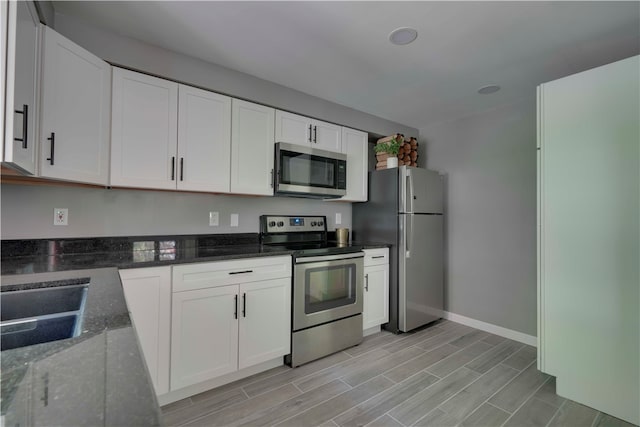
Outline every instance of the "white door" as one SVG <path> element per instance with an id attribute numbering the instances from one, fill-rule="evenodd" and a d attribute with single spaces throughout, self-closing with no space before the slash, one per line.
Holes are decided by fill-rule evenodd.
<path id="1" fill-rule="evenodd" d="M 89 183 L 107 185 L 109 162 L 109 134 L 111 91 L 111 68 L 109 64 L 47 27 L 42 25 L 44 33 L 40 137 L 40 175 L 44 177 Z"/>
<path id="2" fill-rule="evenodd" d="M 341 152 L 347 155 L 347 194 L 338 200 L 353 201 L 367 201 L 368 181 L 368 134 L 360 131 L 343 127 L 342 130 L 342 148 Z"/>
<path id="3" fill-rule="evenodd" d="M 129 312 L 157 395 L 169 392 L 169 372 L 171 317 L 171 267 L 153 267 L 151 268 L 129 269 L 119 271 L 126 301 Z"/>
<path id="4" fill-rule="evenodd" d="M 178 83 L 118 68 L 114 68 L 113 73 L 112 137 L 111 156 L 111 186 L 168 189 L 176 189 L 177 161 L 176 155 L 177 137 Z"/>
<path id="5" fill-rule="evenodd" d="M 233 99 L 232 104 L 231 184 L 231 192 L 239 194 L 266 195 L 273 195 L 274 128 L 275 109 L 249 102 Z"/>
<path id="6" fill-rule="evenodd" d="M 238 369 L 238 285 L 218 287 L 173 293 L 172 310 L 171 357 L 171 390 L 175 390 L 232 372 Z"/>
<path id="7" fill-rule="evenodd" d="M 298 145 L 309 146 L 311 145 L 312 131 L 312 119 L 292 113 L 285 112 L 280 110 L 276 110 L 275 115 L 275 142 L 284 142 Z"/>
<path id="8" fill-rule="evenodd" d="M 365 278 L 364 284 L 363 315 L 363 330 L 389 322 L 389 303 L 388 299 L 389 289 L 389 267 L 387 263 L 382 265 L 370 266 L 364 268 Z"/>
<path id="9" fill-rule="evenodd" d="M 239 316 L 240 320 L 239 341 L 239 369 L 255 365 L 290 353 L 291 311 L 291 278 L 281 278 L 239 285 L 240 291 Z"/>
<path id="10" fill-rule="evenodd" d="M 342 146 L 341 141 L 342 127 L 337 125 L 325 122 L 314 120 L 312 124 L 313 128 L 312 142 L 311 146 L 314 148 L 336 152 L 341 152 Z"/>
<path id="11" fill-rule="evenodd" d="M 5 143 L 2 160 L 7 165 L 29 174 L 34 174 L 36 165 L 36 142 L 38 138 L 36 134 L 37 112 L 38 114 L 37 101 L 39 54 L 39 22 L 33 2 L 7 2 L 8 22 L 2 21 L 3 26 L 7 24 L 8 50 L 6 61 L 6 103 L 12 107 L 6 109 Z"/>
<path id="12" fill-rule="evenodd" d="M 226 96 L 184 85 L 179 85 L 177 188 L 182 190 L 216 192 L 223 192 L 228 193 L 230 189 L 231 139 L 231 98 Z"/>

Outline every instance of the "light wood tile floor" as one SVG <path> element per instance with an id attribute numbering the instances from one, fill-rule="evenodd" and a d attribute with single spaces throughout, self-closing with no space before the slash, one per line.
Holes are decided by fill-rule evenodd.
<path id="1" fill-rule="evenodd" d="M 280 367 L 162 407 L 166 426 L 287 426 L 295 427 L 318 426 L 511 426 L 632 427 L 628 423 L 555 395 L 555 379 L 536 370 L 536 348 L 449 321 L 440 321 L 434 325 L 408 334 L 395 335 L 384 331 L 366 338 L 362 344 L 297 368 Z"/>

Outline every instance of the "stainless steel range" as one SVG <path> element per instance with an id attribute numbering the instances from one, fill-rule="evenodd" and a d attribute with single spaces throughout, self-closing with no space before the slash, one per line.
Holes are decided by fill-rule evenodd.
<path id="1" fill-rule="evenodd" d="M 293 251 L 292 322 L 292 343 L 291 354 L 285 358 L 286 363 L 294 367 L 360 343 L 362 338 L 363 283 L 364 279 L 363 266 L 364 254 L 360 247 L 352 246 L 341 247 L 327 241 L 326 216 L 271 216 L 265 215 L 260 217 L 260 237 L 262 245 L 279 246 Z"/>

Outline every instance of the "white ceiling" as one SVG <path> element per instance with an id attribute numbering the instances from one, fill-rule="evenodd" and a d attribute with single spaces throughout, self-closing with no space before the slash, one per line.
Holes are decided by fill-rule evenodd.
<path id="1" fill-rule="evenodd" d="M 392 2 L 375 1 L 271 2 L 188 2 L 184 1 L 114 2 L 74 1 L 53 3 L 56 12 L 71 15 L 126 36 L 196 57 L 418 129 L 429 123 L 456 118 L 509 103 L 526 96 L 533 97 L 537 84 L 640 53 L 640 2 L 589 1 L 585 2 Z M 418 29 L 418 39 L 409 46 L 393 46 L 388 41 L 389 32 L 403 25 Z M 477 89 L 488 84 L 499 84 L 503 90 L 491 95 L 477 95 Z"/>

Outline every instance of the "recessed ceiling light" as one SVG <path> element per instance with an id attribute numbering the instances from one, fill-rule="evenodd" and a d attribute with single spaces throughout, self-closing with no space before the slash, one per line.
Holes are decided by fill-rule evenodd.
<path id="1" fill-rule="evenodd" d="M 389 34 L 389 38 L 390 42 L 396 45 L 404 45 L 408 44 L 412 42 L 416 39 L 418 35 L 417 30 L 409 27 L 402 27 L 394 30 Z"/>
<path id="2" fill-rule="evenodd" d="M 482 87 L 476 91 L 480 94 L 491 94 L 496 92 L 500 90 L 500 86 L 496 85 L 489 85 Z"/>

